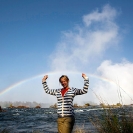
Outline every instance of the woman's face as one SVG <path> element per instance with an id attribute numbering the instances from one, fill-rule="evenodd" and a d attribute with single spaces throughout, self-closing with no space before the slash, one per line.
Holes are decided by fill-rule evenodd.
<path id="1" fill-rule="evenodd" d="M 69 83 L 65 78 L 61 78 L 60 83 L 61 81 L 61 85 L 64 87 L 62 88 L 67 88 Z"/>

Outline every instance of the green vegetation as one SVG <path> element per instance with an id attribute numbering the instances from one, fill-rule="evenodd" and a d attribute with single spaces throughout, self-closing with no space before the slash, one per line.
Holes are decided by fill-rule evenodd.
<path id="1" fill-rule="evenodd" d="M 117 110 L 111 107 L 107 108 L 109 109 L 105 108 L 104 109 L 103 113 L 100 118 L 96 118 L 94 122 L 94 120 L 91 120 L 92 123 L 96 129 L 98 133 L 133 133 L 133 114 L 130 114 L 132 113 L 126 110 L 126 109 L 122 107 Z"/>
<path id="2" fill-rule="evenodd" d="M 57 108 L 57 104 L 55 102 L 55 104 L 50 106 L 50 108 Z"/>
<path id="3" fill-rule="evenodd" d="M 2 129 L 4 130 L 0 131 L 0 133 L 9 133 L 9 130 L 7 129 Z"/>

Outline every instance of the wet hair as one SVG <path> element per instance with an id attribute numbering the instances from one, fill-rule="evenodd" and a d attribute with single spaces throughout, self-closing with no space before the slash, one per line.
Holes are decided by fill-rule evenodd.
<path id="1" fill-rule="evenodd" d="M 65 75 L 62 75 L 59 79 L 60 84 L 61 83 L 61 79 L 64 78 L 65 78 L 66 81 L 69 82 L 69 78 Z"/>

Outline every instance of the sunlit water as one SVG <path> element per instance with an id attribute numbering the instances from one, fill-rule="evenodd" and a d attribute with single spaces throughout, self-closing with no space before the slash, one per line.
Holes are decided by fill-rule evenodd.
<path id="1" fill-rule="evenodd" d="M 29 108 L 27 109 L 6 109 L 6 112 L 1 112 L 0 115 L 0 131 L 1 131 L 6 128 L 10 133 L 57 133 L 57 116 L 56 109 L 46 108 Z M 87 133 L 87 131 L 91 131 L 92 133 L 96 132 L 95 128 L 92 125 L 90 121 L 90 118 L 94 118 L 94 116 L 98 116 L 98 118 L 103 111 L 102 108 L 96 109 L 91 109 L 87 108 L 85 109 L 75 109 L 75 120 L 74 130 L 79 129 L 84 129 Z"/>

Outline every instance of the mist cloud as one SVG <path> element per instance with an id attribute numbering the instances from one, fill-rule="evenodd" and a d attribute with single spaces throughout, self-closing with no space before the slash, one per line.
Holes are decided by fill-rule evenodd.
<path id="1" fill-rule="evenodd" d="M 128 61 L 124 59 L 123 58 L 122 62 L 118 63 L 113 63 L 113 62 L 109 60 L 103 61 L 99 67 L 97 69 L 97 73 L 98 75 L 107 79 L 114 82 L 111 83 L 113 84 L 110 84 L 106 82 L 101 82 L 101 81 L 96 84 L 98 85 L 95 85 L 94 89 L 97 93 L 99 95 L 105 100 L 110 103 L 122 102 L 123 101 L 124 104 L 129 104 L 133 103 L 132 94 L 133 96 L 133 81 L 132 83 L 133 75 L 133 63 Z M 119 94 L 120 92 L 122 97 L 121 97 L 120 96 Z M 121 102 L 121 98 L 122 98 L 122 100 Z"/>
<path id="2" fill-rule="evenodd" d="M 51 64 L 52 68 L 54 71 L 59 70 L 72 70 L 84 70 L 85 67 L 89 65 L 100 57 L 104 55 L 104 52 L 113 47 L 116 46 L 119 41 L 120 34 L 119 29 L 119 27 L 115 21 L 119 13 L 119 12 L 107 4 L 101 10 L 97 9 L 88 14 L 82 16 L 82 25 L 79 25 L 75 26 L 73 30 L 71 30 L 63 32 L 62 38 L 61 40 L 57 45 L 56 49 L 51 56 Z M 105 60 L 98 66 L 97 67 L 96 74 L 107 79 L 111 81 L 109 84 L 109 82 L 105 82 L 101 80 L 97 80 L 94 84 L 92 88 L 98 95 L 98 96 L 102 97 L 105 103 L 105 101 L 111 104 L 114 104 L 121 101 L 120 94 L 121 93 L 123 100 L 125 104 L 133 102 L 129 94 L 132 94 L 133 82 L 132 84 L 133 67 L 133 63 L 126 61 L 128 60 L 123 60 L 122 62 L 113 64 L 113 61 L 109 60 Z M 99 102 L 95 95 L 93 95 L 91 91 L 88 95 L 83 96 L 83 100 L 90 99 L 94 101 L 95 102 Z"/>
<path id="3" fill-rule="evenodd" d="M 75 70 L 82 69 L 82 67 L 88 65 L 95 58 L 97 58 L 103 54 L 105 50 L 112 46 L 116 44 L 119 37 L 118 32 L 119 28 L 117 24 L 115 23 L 115 19 L 117 15 L 117 11 L 110 6 L 109 5 L 105 5 L 100 12 L 98 9 L 86 15 L 84 15 L 82 21 L 83 21 L 83 25 L 81 26 L 77 25 L 73 30 L 63 32 L 62 38 L 60 42 L 58 44 L 54 53 L 50 56 L 51 60 L 51 65 L 53 70 Z"/>

